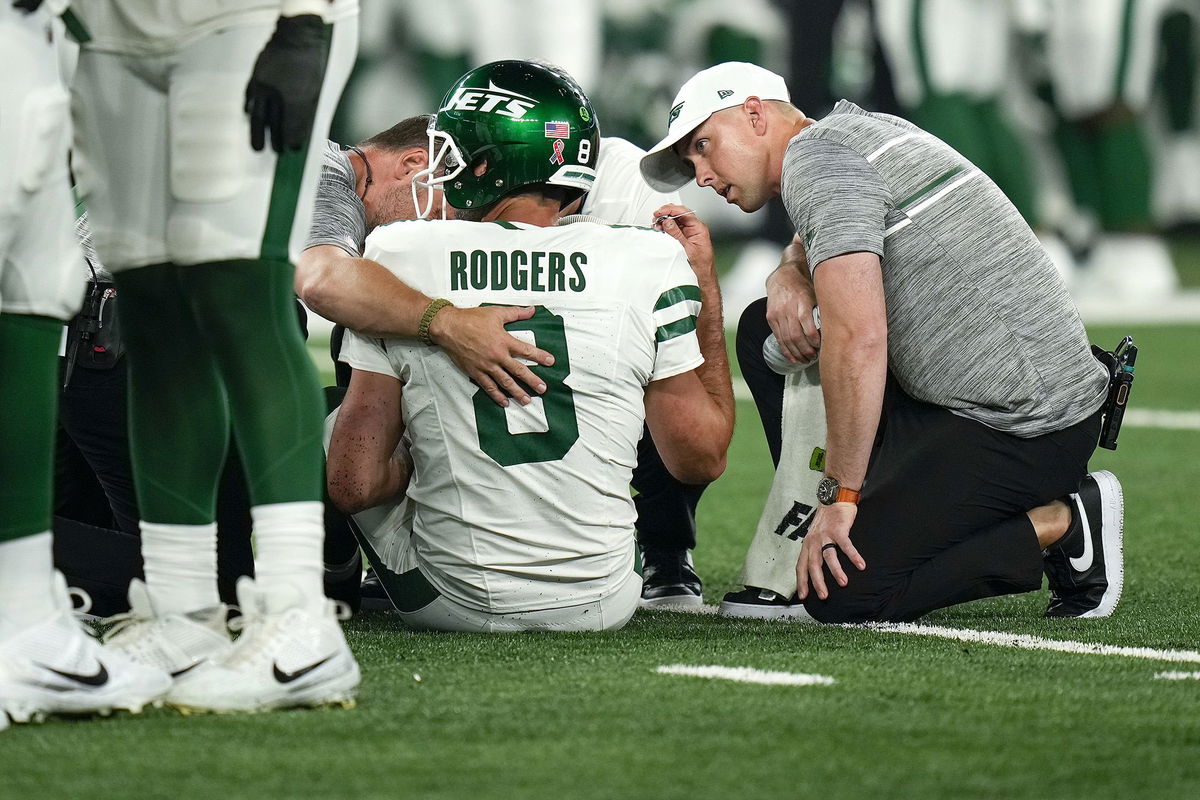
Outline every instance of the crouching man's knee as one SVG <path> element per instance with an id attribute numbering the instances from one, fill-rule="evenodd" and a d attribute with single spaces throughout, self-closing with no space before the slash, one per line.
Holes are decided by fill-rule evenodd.
<path id="1" fill-rule="evenodd" d="M 886 621 L 886 599 L 875 592 L 854 589 L 854 578 L 847 587 L 831 586 L 828 598 L 821 601 L 813 592 L 804 603 L 806 611 L 817 622 L 828 624 L 841 624 Z"/>

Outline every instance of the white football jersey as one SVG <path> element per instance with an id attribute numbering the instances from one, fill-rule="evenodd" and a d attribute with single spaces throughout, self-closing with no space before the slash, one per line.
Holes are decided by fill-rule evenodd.
<path id="1" fill-rule="evenodd" d="M 280 16 L 281 0 L 72 0 L 72 9 L 82 22 L 90 37 L 87 48 L 98 51 L 138 56 L 154 56 L 172 53 L 189 43 L 231 25 L 271 24 Z M 329 24 L 357 12 L 358 0 L 334 0 L 323 16 Z"/>
<path id="2" fill-rule="evenodd" d="M 628 488 L 644 423 L 645 384 L 692 370 L 703 362 L 695 330 L 700 293 L 681 246 L 669 236 L 655 230 L 580 223 L 546 229 L 524 224 L 414 220 L 378 227 L 367 240 L 365 256 L 385 265 L 410 286 L 463 307 L 487 303 L 537 307 L 533 318 L 508 325 L 509 331 L 556 355 L 553 367 L 534 367 L 548 389 L 528 406 L 499 407 L 457 369 L 442 350 L 405 339 L 380 340 L 349 333 L 340 357 L 356 369 L 394 376 L 403 383 L 403 413 L 416 470 L 407 494 L 413 506 L 413 547 L 437 589 L 459 603 L 498 614 L 598 601 L 619 586 L 634 567 L 634 508 Z"/>

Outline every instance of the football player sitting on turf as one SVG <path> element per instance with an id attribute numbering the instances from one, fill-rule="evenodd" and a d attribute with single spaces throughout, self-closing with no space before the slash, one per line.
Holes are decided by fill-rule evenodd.
<path id="1" fill-rule="evenodd" d="M 434 298 L 422 320 L 420 341 L 348 335 L 341 358 L 353 367 L 350 389 L 336 419 L 329 448 L 329 497 L 344 510 L 358 513 L 367 553 L 405 621 L 416 628 L 473 631 L 619 629 L 639 604 L 633 505 L 627 488 L 645 421 L 666 464 L 679 479 L 706 483 L 721 473 L 732 429 L 733 405 L 711 248 L 705 226 L 692 217 L 664 222 L 665 232 L 581 222 L 554 228 L 561 213 L 593 183 L 598 130 L 590 103 L 569 75 L 540 64 L 505 60 L 470 71 L 451 88 L 430 132 L 430 166 L 424 181 L 441 186 L 459 219 L 404 221 L 379 228 L 368 240 L 365 256 L 385 265 L 414 288 Z M 499 304 L 536 307 L 533 317 L 508 325 L 554 356 L 554 365 L 531 367 L 546 391 L 528 405 L 497 406 L 430 343 L 427 331 L 433 317 L 451 301 L 460 305 Z"/>
<path id="2" fill-rule="evenodd" d="M 432 117 L 426 114 L 405 120 L 347 150 L 330 141 L 326 149 L 308 245 L 297 264 L 296 290 L 308 306 L 337 324 L 330 343 L 336 361 L 345 327 L 380 337 L 415 337 L 422 314 L 432 298 L 403 284 L 392 272 L 362 257 L 367 235 L 380 225 L 417 216 L 411 178 L 429 165 L 427 126 Z M 649 434 L 643 433 L 632 478 L 637 516 L 635 523 L 643 560 L 642 606 L 660 608 L 702 605 L 702 583 L 689 553 L 696 545 L 696 509 L 706 485 L 680 483 L 665 467 Z M 524 365 L 530 361 L 544 363 L 549 354 L 505 333 L 503 323 L 526 319 L 533 308 L 486 306 L 472 308 L 445 308 L 432 321 L 428 335 L 481 389 L 499 403 L 510 397 L 523 404 L 530 402 L 525 388 L 540 384 Z M 655 192 L 642 178 L 638 164 L 646 152 L 621 138 L 603 137 L 589 158 L 596 175 L 579 212 L 610 224 L 649 225 L 659 207 L 680 201 L 677 193 Z M 337 534 L 327 529 L 327 579 L 333 574 L 358 575 L 358 548 L 351 540 L 352 552 L 345 550 Z M 393 608 L 373 572 L 363 584 L 363 608 Z M 337 385 L 348 386 L 350 366 L 337 363 Z M 432 203 L 444 209 L 439 193 Z"/>

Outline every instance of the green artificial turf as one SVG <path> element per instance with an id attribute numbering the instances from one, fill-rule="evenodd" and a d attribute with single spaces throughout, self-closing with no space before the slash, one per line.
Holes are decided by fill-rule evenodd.
<path id="1" fill-rule="evenodd" d="M 359 708 L 223 717 L 181 717 L 169 711 L 14 727 L 0 734 L 0 798 L 208 797 L 213 798 L 655 798 L 1183 798 L 1200 796 L 1200 681 L 1156 681 L 1158 671 L 1200 669 L 1197 665 L 1108 656 L 1029 651 L 890 633 L 789 623 L 753 623 L 663 612 L 641 613 L 621 633 L 590 635 L 537 634 L 500 636 L 409 633 L 388 615 L 361 616 L 346 627 L 364 674 Z M 1092 466 L 1115 470 L 1125 485 L 1127 578 L 1124 600 L 1110 620 L 1044 620 L 1045 592 L 986 601 L 934 613 L 925 623 L 1118 645 L 1191 650 L 1200 645 L 1200 552 L 1196 519 L 1200 431 L 1126 428 L 1118 453 L 1098 453 Z M 711 604 L 730 589 L 771 480 L 771 467 L 754 408 L 743 401 L 728 471 L 706 494 L 699 511 L 700 545 L 695 557 Z M 1144 348 L 1134 391 L 1134 407 L 1200 411 L 1200 327 L 1120 326 L 1091 330 L 1094 339 L 1110 347 L 1127 328 Z M 657 665 L 678 664 L 750 667 L 833 676 L 833 686 L 761 686 L 655 674 Z"/>

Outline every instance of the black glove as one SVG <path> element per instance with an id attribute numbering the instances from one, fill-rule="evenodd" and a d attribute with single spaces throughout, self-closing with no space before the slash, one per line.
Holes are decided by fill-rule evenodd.
<path id="1" fill-rule="evenodd" d="M 324 77 L 329 46 L 324 21 L 318 15 L 300 15 L 292 17 L 281 17 L 271 38 L 257 58 L 246 92 L 245 110 L 250 115 L 252 147 L 258 152 L 264 148 L 266 130 L 270 128 L 272 148 L 277 152 L 301 149 L 308 144 Z"/>
<path id="2" fill-rule="evenodd" d="M 16 9 L 31 13 L 37 10 L 44 0 L 12 0 L 12 6 Z"/>

